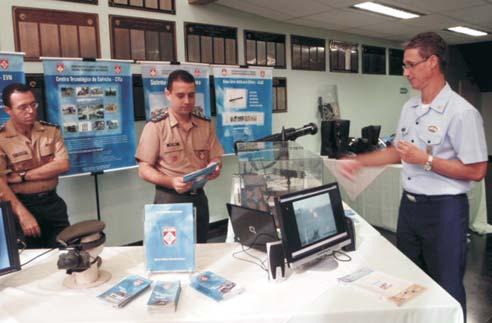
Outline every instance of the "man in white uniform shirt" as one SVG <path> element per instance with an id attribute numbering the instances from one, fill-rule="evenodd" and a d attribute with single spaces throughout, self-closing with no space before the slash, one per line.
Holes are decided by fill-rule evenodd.
<path id="1" fill-rule="evenodd" d="M 429 32 L 416 35 L 405 47 L 403 65 L 404 73 L 413 88 L 421 92 L 420 96 L 412 98 L 403 106 L 393 146 L 383 150 L 358 156 L 354 159 L 342 161 L 339 170 L 347 177 L 352 177 L 359 168 L 366 166 L 376 166 L 397 163 L 403 163 L 402 180 L 404 191 L 401 200 L 397 230 L 397 247 L 453 296 L 462 306 L 466 319 L 466 298 L 463 280 L 466 263 L 466 235 L 469 217 L 469 207 L 466 193 L 471 189 L 472 181 L 481 181 L 486 174 L 488 157 L 482 119 L 479 113 L 473 106 L 451 89 L 445 78 L 444 71 L 446 60 L 447 45 L 438 34 Z"/>

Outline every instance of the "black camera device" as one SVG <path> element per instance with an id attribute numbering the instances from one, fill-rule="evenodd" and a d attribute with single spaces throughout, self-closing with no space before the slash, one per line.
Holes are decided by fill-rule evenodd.
<path id="1" fill-rule="evenodd" d="M 106 241 L 106 237 L 103 231 L 105 224 L 104 222 L 96 220 L 89 220 L 87 221 L 83 221 L 65 228 L 57 237 L 57 241 L 60 245 L 59 250 L 66 250 L 69 252 L 60 254 L 57 264 L 58 269 L 63 269 L 67 271 L 67 274 L 71 274 L 74 272 L 81 272 L 89 269 L 91 265 L 101 260 L 99 256 L 92 260 L 90 255 L 86 250 L 95 248 L 101 245 Z M 100 237 L 95 240 L 87 242 L 81 242 L 81 239 L 98 232 Z"/>

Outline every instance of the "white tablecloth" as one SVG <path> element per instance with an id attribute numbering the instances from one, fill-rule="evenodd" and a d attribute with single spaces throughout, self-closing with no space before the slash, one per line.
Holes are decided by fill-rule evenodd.
<path id="1" fill-rule="evenodd" d="M 359 244 L 358 251 L 350 253 L 353 262 L 339 264 L 338 268 L 332 271 L 315 271 L 316 267 L 301 273 L 293 272 L 284 282 L 268 282 L 266 273 L 256 265 L 233 258 L 232 252 L 241 248 L 236 244 L 215 244 L 197 245 L 197 270 L 211 270 L 243 286 L 246 290 L 242 294 L 222 302 L 216 302 L 188 287 L 188 274 L 161 274 L 152 276 L 153 280 L 181 279 L 183 289 L 180 298 L 177 312 L 156 314 L 147 312 L 146 305 L 150 292 L 146 292 L 124 308 L 116 309 L 98 300 L 96 296 L 129 274 L 144 274 L 144 253 L 142 247 L 106 247 L 102 253 L 103 263 L 102 268 L 112 273 L 112 280 L 93 289 L 71 290 L 61 286 L 65 273 L 56 269 L 57 251 L 46 255 L 29 264 L 21 271 L 0 278 L 0 323 L 25 322 L 169 322 L 335 322 L 368 323 L 401 322 L 424 323 L 433 322 L 462 323 L 462 312 L 459 304 L 423 272 L 405 257 L 360 217 L 356 227 Z M 427 292 L 399 307 L 357 287 L 338 284 L 336 279 L 360 265 L 368 266 L 396 277 L 412 281 L 427 287 Z M 22 262 L 41 252 L 41 250 L 27 250 L 22 256 Z M 257 252 L 257 256 L 264 258 L 265 254 Z"/>
<path id="2" fill-rule="evenodd" d="M 402 191 L 401 179 L 400 175 L 402 167 L 401 165 L 388 165 L 376 177 L 355 199 L 351 200 L 341 184 L 342 197 L 354 210 L 371 224 L 391 231 L 396 232 L 398 213 Z M 492 233 L 492 225 L 487 223 L 487 214 L 485 184 L 483 180 L 481 182 L 475 183 L 473 188 L 468 194 L 470 209 L 470 219 L 469 228 L 480 234 L 488 233 Z M 335 181 L 335 177 L 332 172 L 335 167 L 336 160 L 332 159 L 324 159 L 327 171 L 325 174 L 325 182 Z M 366 172 L 367 176 L 371 176 L 372 172 Z"/>

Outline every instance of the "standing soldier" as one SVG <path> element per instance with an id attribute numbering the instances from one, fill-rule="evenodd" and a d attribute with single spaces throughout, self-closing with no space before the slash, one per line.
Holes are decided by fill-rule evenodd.
<path id="1" fill-rule="evenodd" d="M 24 84 L 14 83 L 5 87 L 2 96 L 5 107 L 5 112 L 10 116 L 10 120 L 0 128 L 0 190 L 3 199 L 11 202 L 14 213 L 18 220 L 18 236 L 25 241 L 28 248 L 57 248 L 56 235 L 69 225 L 66 203 L 55 193 L 59 175 L 69 170 L 69 163 L 68 156 L 61 133 L 57 126 L 41 121 L 37 121 L 37 112 L 38 104 L 30 88 Z"/>
<path id="2" fill-rule="evenodd" d="M 142 133 L 136 154 L 136 158 L 139 164 L 139 176 L 145 180 L 156 185 L 155 204 L 168 203 L 192 203 L 196 209 L 197 243 L 206 243 L 208 231 L 209 217 L 208 200 L 203 190 L 191 191 L 192 183 L 183 183 L 183 175 L 205 167 L 214 161 L 219 164 L 209 179 L 213 179 L 219 176 L 221 165 L 221 157 L 224 151 L 216 136 L 215 131 L 211 121 L 193 113 L 195 105 L 195 93 L 196 89 L 194 77 L 189 73 L 183 70 L 176 70 L 169 75 L 165 94 L 170 103 L 168 110 L 147 123 Z"/>

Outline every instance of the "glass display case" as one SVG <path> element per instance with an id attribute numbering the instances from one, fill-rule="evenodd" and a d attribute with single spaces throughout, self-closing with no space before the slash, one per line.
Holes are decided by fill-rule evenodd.
<path id="1" fill-rule="evenodd" d="M 292 141 L 284 142 L 253 142 L 237 143 L 237 154 L 239 166 L 240 189 L 238 199 L 241 205 L 247 207 L 267 211 L 273 211 L 274 197 L 283 194 L 322 185 L 323 173 L 323 163 L 321 157 L 305 149 L 300 145 Z"/>

